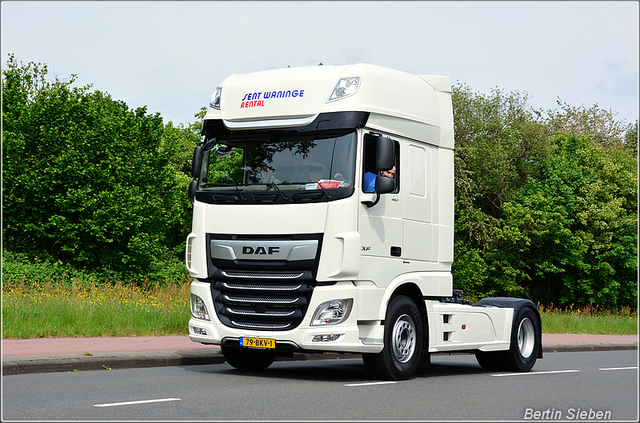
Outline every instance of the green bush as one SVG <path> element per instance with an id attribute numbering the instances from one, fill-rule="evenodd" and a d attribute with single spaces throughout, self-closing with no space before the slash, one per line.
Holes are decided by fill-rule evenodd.
<path id="1" fill-rule="evenodd" d="M 179 130 L 164 126 L 160 114 L 150 115 L 143 106 L 130 111 L 124 102 L 114 100 L 106 93 L 72 86 L 75 76 L 68 82 L 57 80 L 46 83 L 47 66 L 31 64 L 22 66 L 11 55 L 7 69 L 3 71 L 3 232 L 5 249 L 24 254 L 33 262 L 67 263 L 78 269 L 84 269 L 124 280 L 173 277 L 176 273 L 174 263 L 184 258 L 176 253 L 185 240 L 185 227 L 190 221 L 190 204 L 185 193 L 189 180 L 181 164 L 174 161 L 185 147 Z"/>
<path id="2" fill-rule="evenodd" d="M 493 295 L 522 296 L 544 304 L 556 303 L 561 305 L 594 303 L 606 306 L 637 306 L 637 142 L 632 142 L 633 133 L 637 138 L 637 126 L 624 126 L 613 120 L 612 113 L 597 108 L 572 108 L 564 104 L 560 112 L 550 111 L 546 119 L 541 112 L 526 110 L 526 97 L 515 93 L 507 95 L 496 89 L 488 96 L 472 93 L 465 85 L 453 88 L 454 120 L 456 133 L 455 170 L 455 256 L 453 265 L 454 285 L 474 297 Z"/>

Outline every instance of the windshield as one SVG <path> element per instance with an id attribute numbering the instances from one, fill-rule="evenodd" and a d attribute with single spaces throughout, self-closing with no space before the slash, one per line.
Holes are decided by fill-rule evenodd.
<path id="1" fill-rule="evenodd" d="M 304 201 L 328 201 L 349 196 L 353 191 L 355 167 L 356 131 L 337 133 L 319 133 L 290 136 L 267 134 L 263 137 L 222 140 L 210 152 L 205 152 L 196 195 L 199 200 L 207 202 L 271 202 Z"/>

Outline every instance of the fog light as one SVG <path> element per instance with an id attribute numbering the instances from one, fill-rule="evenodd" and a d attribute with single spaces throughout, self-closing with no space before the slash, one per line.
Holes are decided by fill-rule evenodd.
<path id="1" fill-rule="evenodd" d="M 333 300 L 322 303 L 316 310 L 313 315 L 311 322 L 312 326 L 337 324 L 342 322 L 347 319 L 351 311 L 352 299 L 340 299 L 336 300 Z"/>
<path id="2" fill-rule="evenodd" d="M 326 334 L 322 335 L 315 335 L 312 340 L 312 342 L 329 342 L 337 340 L 341 335 L 342 334 Z"/>
<path id="3" fill-rule="evenodd" d="M 207 335 L 207 333 L 206 329 L 201 328 L 197 327 L 191 326 L 192 331 L 194 334 L 203 335 Z"/>
<path id="4" fill-rule="evenodd" d="M 193 317 L 196 318 L 209 321 L 210 320 L 206 306 L 203 300 L 197 295 L 191 294 L 190 300 L 191 306 L 191 312 Z"/>

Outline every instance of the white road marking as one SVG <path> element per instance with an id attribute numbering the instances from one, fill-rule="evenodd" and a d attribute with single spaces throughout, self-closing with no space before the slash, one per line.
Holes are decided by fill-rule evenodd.
<path id="1" fill-rule="evenodd" d="M 491 376 L 499 377 L 508 376 L 532 375 L 549 374 L 561 373 L 565 373 L 580 372 L 580 370 L 559 370 L 557 371 L 551 371 L 529 372 L 516 373 L 496 374 L 492 374 Z"/>
<path id="2" fill-rule="evenodd" d="M 152 403 L 161 402 L 175 401 L 179 401 L 182 399 L 178 398 L 165 398 L 163 399 L 145 400 L 139 401 L 121 402 L 117 403 L 97 404 L 93 406 L 98 407 L 105 407 L 118 406 L 138 404 Z"/>
<path id="3" fill-rule="evenodd" d="M 638 369 L 638 367 L 636 366 L 632 367 L 625 367 L 607 368 L 599 368 L 599 370 L 607 371 L 608 370 L 625 370 L 634 369 Z"/>
<path id="4" fill-rule="evenodd" d="M 350 387 L 359 386 L 368 386 L 375 385 L 390 384 L 394 384 L 398 382 L 392 381 L 384 381 L 382 382 L 375 382 L 361 383 L 345 384 L 344 386 Z"/>

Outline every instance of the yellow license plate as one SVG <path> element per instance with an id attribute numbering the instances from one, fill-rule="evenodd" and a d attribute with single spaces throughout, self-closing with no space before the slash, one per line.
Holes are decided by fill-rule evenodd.
<path id="1" fill-rule="evenodd" d="M 255 338 L 240 337 L 240 346 L 251 348 L 257 348 L 274 349 L 276 345 L 275 339 Z"/>

